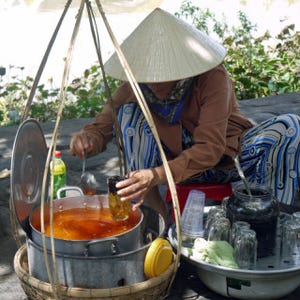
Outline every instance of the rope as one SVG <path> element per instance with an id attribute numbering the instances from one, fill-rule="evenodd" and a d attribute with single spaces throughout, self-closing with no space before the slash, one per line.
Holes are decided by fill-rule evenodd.
<path id="1" fill-rule="evenodd" d="M 44 212 L 44 203 L 46 187 L 47 178 L 50 162 L 51 154 L 52 152 L 52 160 L 54 160 L 55 156 L 56 145 L 59 125 L 61 119 L 65 101 L 66 97 L 66 89 L 69 76 L 70 65 L 74 47 L 76 39 L 79 29 L 84 7 L 85 1 L 86 0 L 82 0 L 78 13 L 75 25 L 71 39 L 68 51 L 65 62 L 64 73 L 63 72 L 62 82 L 60 90 L 60 103 L 59 107 L 55 126 L 47 157 L 44 173 L 42 190 L 41 205 L 41 229 L 43 246 L 45 261 L 46 266 L 49 280 L 53 288 L 55 299 L 59 299 L 59 283 L 57 267 L 56 260 L 54 240 L 53 223 L 53 194 L 51 193 L 49 206 L 50 204 L 50 235 L 52 258 L 53 264 L 54 278 L 54 282 L 51 274 L 47 252 L 45 233 Z M 53 191 L 53 176 L 51 179 L 50 190 Z"/>
<path id="2" fill-rule="evenodd" d="M 42 60 L 35 78 L 31 89 L 30 94 L 26 103 L 26 105 L 23 113 L 22 120 L 23 121 L 27 119 L 32 101 L 34 96 L 40 79 L 43 71 L 46 64 L 53 45 L 55 41 L 60 28 L 68 9 L 69 9 L 72 0 L 68 0 L 66 4 L 63 12 L 56 27 L 48 45 L 45 53 Z"/>
<path id="3" fill-rule="evenodd" d="M 20 248 L 22 246 L 22 242 L 20 233 L 18 229 L 17 217 L 16 215 L 13 198 L 11 194 L 9 200 L 10 219 L 10 223 L 12 228 L 12 232 L 14 239 L 16 242 L 18 248 Z"/>
<path id="4" fill-rule="evenodd" d="M 62 24 L 68 10 L 73 0 L 68 0 L 66 4 L 62 14 L 50 40 L 34 80 L 23 114 L 22 121 L 25 121 L 28 117 L 29 111 L 40 79 L 48 59 L 50 53 Z M 50 269 L 49 264 L 46 247 L 44 232 L 44 210 L 45 194 L 47 178 L 49 164 L 48 162 L 48 167 L 46 167 L 44 171 L 42 188 L 41 199 L 41 223 L 42 231 L 41 229 L 44 252 L 46 268 L 49 280 L 53 288 L 53 291 L 57 291 L 54 285 Z M 20 236 L 16 234 L 17 230 L 16 221 L 15 223 L 16 217 L 15 214 L 13 220 L 11 215 L 11 223 L 13 224 L 14 234 L 18 245 L 21 243 Z M 11 198 L 10 199 L 10 208 L 14 207 L 13 206 Z M 56 300 L 58 296 L 56 292 L 54 293 Z"/>
<path id="5" fill-rule="evenodd" d="M 113 102 L 109 87 L 104 69 L 104 66 L 101 53 L 100 45 L 100 41 L 98 32 L 95 18 L 94 13 L 89 0 L 86 0 L 86 3 L 88 14 L 91 30 L 94 42 L 99 63 L 106 92 L 109 101 L 111 105 L 112 111 L 112 115 L 114 123 L 114 127 L 116 131 L 116 138 L 115 138 L 117 146 L 118 152 L 118 157 L 120 164 L 120 174 L 124 176 L 127 172 L 127 166 L 125 152 L 121 150 L 125 149 L 120 126 L 116 116 L 116 111 Z"/>

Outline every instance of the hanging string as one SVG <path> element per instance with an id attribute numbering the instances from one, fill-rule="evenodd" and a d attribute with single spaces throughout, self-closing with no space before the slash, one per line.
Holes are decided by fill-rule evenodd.
<path id="1" fill-rule="evenodd" d="M 100 67 L 101 68 L 102 76 L 106 92 L 107 97 L 112 109 L 112 116 L 116 133 L 116 141 L 118 152 L 118 156 L 120 168 L 120 174 L 124 176 L 127 172 L 127 166 L 126 157 L 124 151 L 124 142 L 122 136 L 121 128 L 116 116 L 116 111 L 113 102 L 106 76 L 104 69 L 104 66 L 101 53 L 100 40 L 94 13 L 91 5 L 89 0 L 86 0 L 86 4 L 90 25 L 91 31 L 93 38 Z"/>
<path id="2" fill-rule="evenodd" d="M 21 239 L 21 237 L 20 233 L 18 229 L 17 217 L 14 205 L 14 201 L 12 195 L 10 195 L 9 202 L 10 219 L 10 223 L 12 227 L 12 231 L 14 239 L 16 242 L 18 248 L 20 248 L 22 246 L 23 242 Z"/>
<path id="3" fill-rule="evenodd" d="M 56 27 L 54 31 L 47 47 L 37 73 L 34 80 L 31 90 L 24 109 L 22 117 L 22 121 L 25 121 L 28 117 L 30 109 L 36 90 L 43 71 L 46 64 L 53 45 L 55 41 L 66 14 L 72 2 L 72 0 L 68 0 L 66 4 L 62 14 Z M 16 219 L 15 211 L 13 208 L 12 197 L 10 197 L 10 212 L 11 210 L 10 218 L 10 222 L 12 225 L 14 237 L 17 243 L 17 246 L 20 247 L 22 242 L 21 241 L 20 235 L 17 229 L 18 227 L 16 221 L 17 217 Z M 50 270 L 47 270 L 48 273 L 50 273 Z M 44 197 L 42 193 L 42 198 Z M 51 279 L 51 274 L 49 278 Z"/>
<path id="4" fill-rule="evenodd" d="M 68 0 L 66 4 L 62 14 L 50 40 L 36 75 L 26 104 L 23 112 L 22 121 L 25 121 L 28 117 L 30 109 L 37 87 L 43 71 L 48 59 L 50 53 L 62 24 L 68 10 L 73 0 Z M 53 282 L 52 275 L 50 270 L 48 258 L 46 248 L 45 236 L 42 234 L 44 254 L 46 266 L 46 270 L 48 275 L 49 281 L 53 288 L 54 294 L 55 299 L 58 299 L 58 295 L 56 291 L 56 288 Z M 43 178 L 41 197 L 41 219 L 42 221 L 42 215 L 44 216 L 44 208 L 46 184 L 49 165 L 45 168 Z M 44 217 L 42 222 L 41 222 L 41 226 L 44 227 Z"/>
<path id="5" fill-rule="evenodd" d="M 45 232 L 44 213 L 45 192 L 47 187 L 46 185 L 50 162 L 51 154 L 54 161 L 55 155 L 57 138 L 60 121 L 62 117 L 62 114 L 66 97 L 66 90 L 68 81 L 71 62 L 73 52 L 75 43 L 79 29 L 84 7 L 85 1 L 86 0 L 82 0 L 78 13 L 76 20 L 69 47 L 67 55 L 65 61 L 64 71 L 60 91 L 60 100 L 55 127 L 53 132 L 52 139 L 50 144 L 47 158 L 45 167 L 42 187 L 41 208 L 41 228 L 43 247 L 46 267 L 47 269 L 49 280 L 52 286 L 55 298 L 59 297 L 59 283 L 57 267 L 56 260 L 54 239 L 53 224 L 53 193 L 51 193 L 50 198 L 49 206 L 50 220 L 50 231 L 51 251 L 52 255 L 54 278 L 54 282 L 51 274 L 47 252 Z M 50 189 L 52 192 L 54 182 L 52 176 L 50 185 Z"/>

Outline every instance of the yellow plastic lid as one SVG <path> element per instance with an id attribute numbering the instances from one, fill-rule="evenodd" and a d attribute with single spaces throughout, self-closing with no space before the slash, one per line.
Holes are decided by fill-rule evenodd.
<path id="1" fill-rule="evenodd" d="M 161 238 L 156 238 L 152 243 L 148 250 L 145 258 L 144 267 L 144 272 L 147 278 L 150 278 L 158 276 L 161 274 L 171 265 L 173 257 L 173 252 L 171 244 L 165 239 Z"/>

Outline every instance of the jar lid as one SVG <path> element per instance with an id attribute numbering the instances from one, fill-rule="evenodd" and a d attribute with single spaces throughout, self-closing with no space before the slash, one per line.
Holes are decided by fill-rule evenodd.
<path id="1" fill-rule="evenodd" d="M 144 267 L 144 272 L 147 278 L 150 278 L 158 276 L 161 274 L 171 265 L 173 257 L 173 252 L 171 244 L 165 239 L 161 238 L 156 238 L 151 245 L 148 250 L 145 258 Z"/>

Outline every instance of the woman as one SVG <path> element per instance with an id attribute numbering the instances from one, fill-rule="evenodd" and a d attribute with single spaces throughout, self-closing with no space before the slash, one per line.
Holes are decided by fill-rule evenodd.
<path id="1" fill-rule="evenodd" d="M 265 151 L 270 148 L 274 149 L 279 140 L 272 133 L 281 121 L 272 120 L 253 128 L 253 123 L 242 115 L 238 107 L 232 82 L 222 62 L 227 52 L 223 47 L 201 32 L 170 14 L 160 9 L 155 9 L 122 44 L 122 50 L 142 91 L 149 107 L 166 155 L 175 182 L 193 181 L 202 182 L 232 182 L 239 179 L 233 163 L 232 157 L 238 154 L 248 178 L 253 182 L 257 182 L 257 175 L 264 178 L 259 178 L 262 184 L 272 184 L 276 190 L 276 184 L 272 178 L 279 176 L 274 170 L 267 174 L 266 171 L 276 151 Z M 124 201 L 138 200 L 138 205 L 144 201 L 158 211 L 166 218 L 167 214 L 166 206 L 157 189 L 158 185 L 168 183 L 156 142 L 139 106 L 115 53 L 104 66 L 109 76 L 125 81 L 113 95 L 113 102 L 118 113 L 118 119 L 121 126 L 127 158 L 133 158 L 133 170 L 128 178 L 118 184 L 119 193 Z M 105 146 L 113 137 L 113 116 L 111 106 L 108 102 L 93 123 L 85 126 L 80 132 L 75 133 L 71 141 L 70 153 L 81 157 L 94 155 L 105 150 Z M 291 204 L 295 199 L 295 193 L 277 193 L 278 188 L 274 193 L 280 197 L 280 201 Z M 299 118 L 295 116 L 285 117 L 287 124 L 294 124 L 294 132 L 299 132 Z M 299 157 L 299 138 L 292 134 L 294 141 L 295 158 Z M 292 139 L 286 135 L 286 127 L 280 125 L 283 132 L 278 135 L 279 139 L 287 138 L 286 145 Z M 299 178 L 299 166 L 288 164 Z M 283 151 L 288 151 L 287 145 Z"/>

